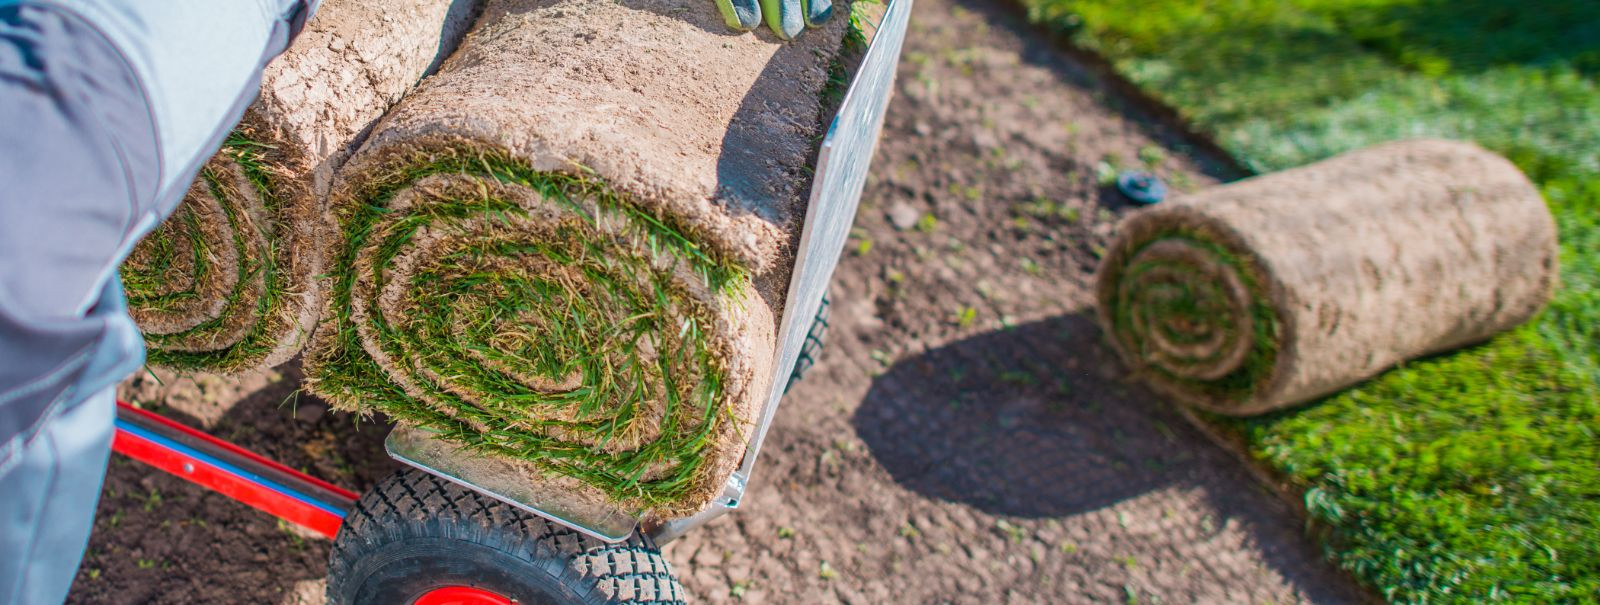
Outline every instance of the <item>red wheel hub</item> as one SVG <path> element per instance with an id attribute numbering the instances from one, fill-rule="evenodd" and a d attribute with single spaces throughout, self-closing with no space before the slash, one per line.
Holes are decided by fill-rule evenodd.
<path id="1" fill-rule="evenodd" d="M 447 586 L 431 590 L 418 597 L 412 605 L 512 605 L 512 601 L 508 598 L 493 592 L 479 588 L 463 586 Z"/>

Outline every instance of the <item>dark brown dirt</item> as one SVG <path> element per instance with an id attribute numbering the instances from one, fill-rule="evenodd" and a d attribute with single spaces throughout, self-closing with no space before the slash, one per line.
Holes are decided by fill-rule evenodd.
<path id="1" fill-rule="evenodd" d="M 113 455 L 89 547 L 68 602 L 83 603 L 320 603 L 329 542 L 307 531 L 129 459 Z M 226 378 L 144 374 L 129 380 L 118 392 L 122 398 L 258 452 L 294 468 L 356 490 L 364 490 L 398 467 L 385 456 L 381 444 L 388 425 L 366 419 L 357 425 L 352 415 L 329 412 L 326 404 L 295 392 L 301 377 L 296 362 L 273 370 Z M 298 591 L 314 601 L 290 599 Z"/>
<path id="2" fill-rule="evenodd" d="M 972 0 L 918 0 L 898 88 L 852 242 L 835 280 L 833 328 L 820 362 L 785 400 L 743 509 L 665 548 L 684 584 L 701 602 L 804 603 L 1354 602 L 1363 595 L 1319 557 L 1294 514 L 1166 403 L 1127 380 L 1089 314 L 1091 272 L 1125 203 L 1095 179 L 1097 164 L 1167 156 L 1156 169 L 1182 189 L 1233 176 L 1123 101 L 1106 85 L 1000 7 Z M 283 530 L 272 518 L 123 459 L 112 465 L 92 544 L 71 600 L 78 603 L 317 602 L 328 543 Z M 170 389 L 167 401 L 199 413 L 168 412 L 221 435 L 348 486 L 364 489 L 391 467 L 381 452 L 382 428 L 335 412 L 303 414 L 314 401 L 300 397 L 301 421 L 285 400 L 298 376 L 291 365 L 271 384 L 219 383 Z"/>

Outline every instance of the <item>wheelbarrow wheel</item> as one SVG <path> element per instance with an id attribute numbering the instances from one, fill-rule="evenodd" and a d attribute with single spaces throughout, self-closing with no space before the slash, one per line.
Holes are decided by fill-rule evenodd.
<path id="1" fill-rule="evenodd" d="M 789 391 L 817 361 L 824 347 L 826 333 L 829 327 L 829 314 L 831 303 L 828 293 L 825 292 L 821 298 L 820 305 L 811 325 L 802 343 L 800 352 L 785 386 L 785 394 Z"/>
<path id="2" fill-rule="evenodd" d="M 608 544 L 421 471 L 407 469 L 388 477 L 359 500 L 338 533 L 330 557 L 327 597 L 333 605 L 549 604 L 553 605 L 619 603 L 669 604 L 685 602 L 685 594 L 659 551 L 648 538 L 637 533 L 622 543 Z"/>

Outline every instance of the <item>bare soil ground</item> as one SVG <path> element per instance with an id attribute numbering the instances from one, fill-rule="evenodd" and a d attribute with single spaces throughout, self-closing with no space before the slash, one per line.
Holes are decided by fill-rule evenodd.
<path id="1" fill-rule="evenodd" d="M 1146 115 L 1004 7 L 975 0 L 918 0 L 897 91 L 852 242 L 835 280 L 829 350 L 785 401 L 742 510 L 665 547 L 680 578 L 699 602 L 802 603 L 1356 602 L 1364 595 L 1320 558 L 1295 515 L 1169 405 L 1126 379 L 1088 313 L 1092 269 L 1114 221 L 1129 206 L 1096 177 L 1102 163 L 1125 166 L 1147 161 L 1181 190 L 1232 177 L 1224 160 L 1208 157 Z M 328 544 L 231 501 L 124 459 L 113 458 L 92 541 L 70 600 L 76 603 L 319 603 Z M 393 468 L 380 449 L 386 426 L 332 412 L 309 396 L 293 397 L 299 370 L 293 365 L 243 380 L 135 378 L 123 392 L 172 416 L 343 485 L 364 490 Z"/>

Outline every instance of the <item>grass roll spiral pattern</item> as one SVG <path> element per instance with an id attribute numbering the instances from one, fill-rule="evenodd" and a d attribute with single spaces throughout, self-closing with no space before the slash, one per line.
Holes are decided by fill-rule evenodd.
<path id="1" fill-rule="evenodd" d="M 1171 380 L 1222 398 L 1248 392 L 1270 376 L 1275 356 L 1278 319 L 1262 292 L 1258 269 L 1244 255 L 1193 229 L 1151 233 L 1118 253 L 1128 255 L 1125 262 L 1119 260 L 1104 278 L 1116 283 L 1114 298 L 1107 307 L 1116 340 L 1156 372 Z"/>
<path id="2" fill-rule="evenodd" d="M 1256 414 L 1314 400 L 1373 376 L 1408 359 L 1479 342 L 1529 319 L 1549 300 L 1556 280 L 1556 230 L 1538 190 L 1508 161 L 1471 144 L 1436 140 L 1416 140 L 1379 145 L 1302 167 L 1216 187 L 1135 213 L 1123 221 L 1101 264 L 1096 285 L 1100 322 L 1121 357 L 1160 391 L 1196 406 L 1224 414 Z"/>
<path id="3" fill-rule="evenodd" d="M 777 326 L 806 204 L 807 164 L 816 154 L 827 69 L 842 40 L 842 19 L 792 42 L 725 34 L 715 7 L 658 0 L 624 4 L 601 0 L 490 0 L 460 48 L 381 120 L 335 176 L 327 201 L 336 227 L 324 256 L 326 305 L 305 362 L 308 388 L 341 408 L 384 414 L 411 428 L 433 432 L 463 473 L 492 472 L 526 493 L 560 500 L 559 507 L 673 519 L 705 510 L 738 466 L 777 374 Z"/>
<path id="4" fill-rule="evenodd" d="M 151 364 L 177 370 L 236 373 L 287 362 L 310 340 L 321 304 L 318 276 L 329 229 L 324 202 L 333 173 L 369 128 L 421 78 L 460 39 L 475 15 L 477 2 L 449 0 L 326 0 L 292 45 L 262 70 L 260 94 L 218 152 L 207 162 L 170 219 L 136 246 L 121 271 L 133 316 L 144 334 Z"/>
<path id="5" fill-rule="evenodd" d="M 721 489 L 727 448 L 742 448 L 748 413 L 728 404 L 751 388 L 752 371 L 739 366 L 751 332 L 739 324 L 753 292 L 745 271 L 698 246 L 685 230 L 644 212 L 598 182 L 561 174 L 541 173 L 512 158 L 464 145 L 443 145 L 402 157 L 353 193 L 361 203 L 337 205 L 344 247 L 335 254 L 329 318 L 307 362 L 312 389 L 344 407 L 371 406 L 480 452 L 535 462 L 541 471 L 577 480 L 608 500 L 664 515 L 688 514 Z"/>
<path id="6" fill-rule="evenodd" d="M 282 194 L 295 184 L 274 173 L 275 150 L 237 132 L 229 137 L 223 150 L 207 163 L 172 218 L 136 245 L 122 269 L 123 284 L 133 316 L 144 332 L 151 364 L 175 369 L 234 372 L 288 360 L 309 337 L 314 307 L 306 293 L 313 279 L 316 255 L 306 234 L 296 232 L 296 218 L 306 218 L 311 209 L 295 205 Z"/>

